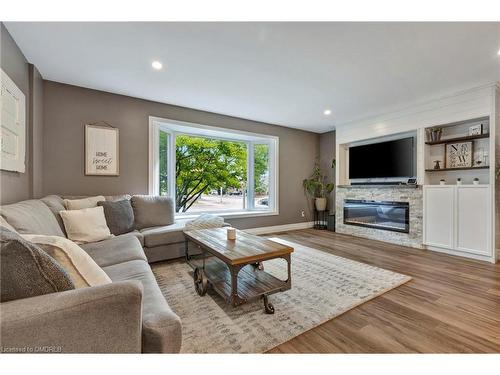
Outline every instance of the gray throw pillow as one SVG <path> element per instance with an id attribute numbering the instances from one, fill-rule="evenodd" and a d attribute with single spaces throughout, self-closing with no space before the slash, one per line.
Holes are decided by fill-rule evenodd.
<path id="1" fill-rule="evenodd" d="M 46 253 L 38 246 L 22 238 L 20 235 L 9 230 L 4 227 L 0 227 L 0 301 L 2 302 L 52 293 L 62 291 L 75 289 L 74 284 L 67 272 L 50 256 Z"/>
<path id="2" fill-rule="evenodd" d="M 130 232 L 134 230 L 134 212 L 131 205 L 130 201 L 126 199 L 118 201 L 102 201 L 97 203 L 98 205 L 103 207 L 107 225 L 113 235 L 118 235 Z"/>
<path id="3" fill-rule="evenodd" d="M 174 223 L 174 216 L 175 206 L 174 202 L 170 197 L 162 196 L 135 195 L 131 197 L 131 202 L 134 212 L 136 229 L 142 229 L 150 227 L 170 225 Z"/>

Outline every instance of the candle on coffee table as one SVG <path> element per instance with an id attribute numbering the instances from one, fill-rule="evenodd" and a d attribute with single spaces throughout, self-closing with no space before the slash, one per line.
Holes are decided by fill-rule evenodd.
<path id="1" fill-rule="evenodd" d="M 236 238 L 236 229 L 231 227 L 227 228 L 227 239 L 230 240 L 235 240 Z"/>

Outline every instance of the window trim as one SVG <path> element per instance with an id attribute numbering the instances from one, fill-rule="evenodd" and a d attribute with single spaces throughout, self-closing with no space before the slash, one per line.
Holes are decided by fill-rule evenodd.
<path id="1" fill-rule="evenodd" d="M 153 116 L 149 116 L 149 144 L 148 189 L 149 195 L 159 195 L 159 130 L 163 131 L 169 134 L 168 160 L 174 162 L 167 162 L 167 175 L 172 176 L 174 172 L 175 164 L 175 138 L 177 134 L 196 135 L 230 141 L 243 141 L 248 144 L 247 163 L 247 183 L 253 187 L 253 173 L 249 173 L 253 168 L 253 160 L 250 155 L 254 152 L 253 144 L 269 143 L 269 173 L 270 177 L 269 192 L 270 210 L 259 210 L 254 208 L 254 202 L 252 194 L 247 194 L 247 209 L 243 210 L 205 211 L 203 213 L 210 213 L 229 218 L 279 215 L 279 137 L 250 132 L 231 129 L 175 120 Z M 169 178 L 168 185 L 169 196 L 175 199 L 173 192 L 175 191 L 175 179 Z M 175 213 L 176 218 L 193 218 L 202 213 L 190 213 Z M 221 132 L 233 135 L 233 137 L 225 137 L 220 135 Z"/>

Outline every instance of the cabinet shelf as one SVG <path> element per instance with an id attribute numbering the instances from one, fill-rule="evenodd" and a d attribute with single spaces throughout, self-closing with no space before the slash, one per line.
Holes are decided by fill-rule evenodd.
<path id="1" fill-rule="evenodd" d="M 489 138 L 489 133 L 484 134 L 468 136 L 456 137 L 457 138 L 440 139 L 442 140 L 432 142 L 432 141 L 425 142 L 425 144 L 430 145 L 436 145 L 449 143 L 456 142 L 473 140 L 480 139 Z"/>
<path id="2" fill-rule="evenodd" d="M 424 171 L 429 172 L 434 172 L 451 171 L 470 170 L 485 169 L 489 169 L 489 166 L 482 166 L 478 167 L 467 167 L 453 168 L 449 168 L 431 169 L 427 169 Z"/>

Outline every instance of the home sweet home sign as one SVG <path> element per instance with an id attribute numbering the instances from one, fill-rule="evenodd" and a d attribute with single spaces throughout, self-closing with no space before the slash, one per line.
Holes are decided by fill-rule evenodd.
<path id="1" fill-rule="evenodd" d="M 85 175 L 114 176 L 119 176 L 119 130 L 107 124 L 105 126 L 92 124 L 85 126 Z"/>

